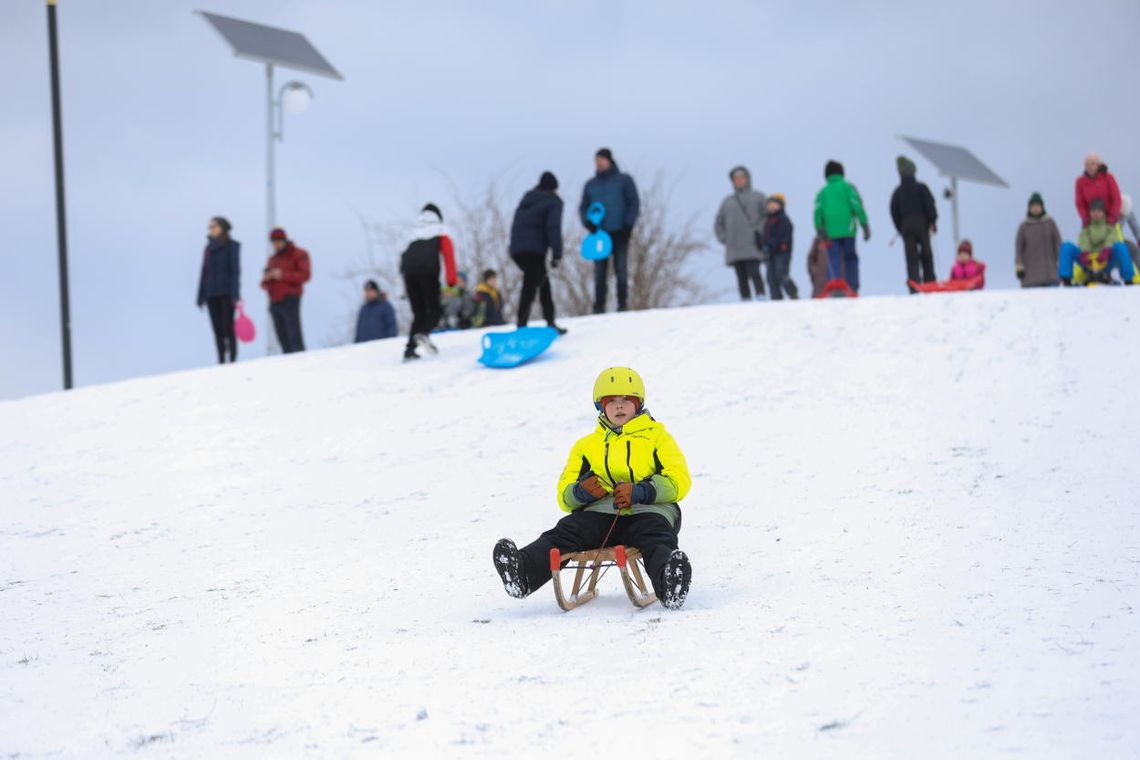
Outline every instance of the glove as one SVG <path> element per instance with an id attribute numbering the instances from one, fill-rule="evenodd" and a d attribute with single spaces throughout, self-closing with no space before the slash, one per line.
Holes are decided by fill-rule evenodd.
<path id="1" fill-rule="evenodd" d="M 871 233 L 869 224 L 863 226 L 863 238 L 864 242 L 870 241 Z"/>
<path id="2" fill-rule="evenodd" d="M 597 231 L 597 226 L 591 222 L 587 221 L 584 225 L 591 235 Z"/>
<path id="3" fill-rule="evenodd" d="M 556 269 L 559 267 L 561 258 L 560 256 L 552 257 L 551 266 L 552 269 Z"/>
<path id="4" fill-rule="evenodd" d="M 1025 277 L 1025 271 L 1024 267 L 1016 267 L 1016 277 L 1020 280 Z"/>
<path id="5" fill-rule="evenodd" d="M 605 489 L 601 484 L 597 476 L 591 472 L 574 485 L 573 492 L 574 497 L 580 502 L 587 504 L 591 503 L 605 497 L 607 493 Z"/>
<path id="6" fill-rule="evenodd" d="M 634 504 L 652 503 L 656 496 L 654 487 L 644 482 L 635 484 L 623 483 L 616 485 L 613 494 L 615 508 L 620 510 L 629 508 Z"/>

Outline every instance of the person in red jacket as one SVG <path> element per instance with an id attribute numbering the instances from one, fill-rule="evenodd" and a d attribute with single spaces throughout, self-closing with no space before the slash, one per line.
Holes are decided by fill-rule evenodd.
<path id="1" fill-rule="evenodd" d="M 405 362 L 421 358 L 416 351 L 417 347 L 424 347 L 433 354 L 439 352 L 428 336 L 438 324 L 442 314 L 439 279 L 441 258 L 443 263 L 445 279 L 448 286 L 453 287 L 458 283 L 453 243 L 444 226 L 441 210 L 434 204 L 429 202 L 423 208 L 410 234 L 410 240 L 402 254 L 400 267 L 413 316 L 404 357 Z"/>
<path id="2" fill-rule="evenodd" d="M 1089 226 L 1090 218 L 1090 205 L 1092 201 L 1099 198 L 1104 202 L 1107 221 L 1111 227 L 1119 222 L 1121 209 L 1121 195 L 1117 182 L 1097 153 L 1091 152 L 1084 159 L 1085 172 L 1077 178 L 1075 188 L 1075 202 L 1083 227 Z"/>
<path id="3" fill-rule="evenodd" d="M 284 230 L 278 227 L 272 230 L 270 237 L 275 252 L 270 258 L 264 270 L 261 286 L 269 294 L 270 310 L 278 340 L 284 353 L 305 351 L 300 320 L 300 301 L 304 286 L 311 278 L 311 266 L 308 252 L 296 246 L 287 236 Z"/>

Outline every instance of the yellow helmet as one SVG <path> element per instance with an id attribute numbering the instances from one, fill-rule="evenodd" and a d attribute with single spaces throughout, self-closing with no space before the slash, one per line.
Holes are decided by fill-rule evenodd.
<path id="1" fill-rule="evenodd" d="M 611 367 L 600 373 L 594 385 L 593 396 L 595 404 L 600 404 L 602 398 L 609 396 L 631 396 L 637 398 L 643 407 L 645 402 L 645 387 L 642 378 L 635 370 L 625 367 Z"/>

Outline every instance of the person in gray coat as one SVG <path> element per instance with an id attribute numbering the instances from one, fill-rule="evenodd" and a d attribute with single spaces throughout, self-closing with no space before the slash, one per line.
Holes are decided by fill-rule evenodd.
<path id="1" fill-rule="evenodd" d="M 1135 267 L 1140 271 L 1140 225 L 1134 212 L 1131 194 L 1122 193 L 1121 200 L 1121 212 L 1120 223 L 1125 244 L 1128 248 Z M 1131 238 L 1127 237 L 1130 230 Z"/>
<path id="2" fill-rule="evenodd" d="M 1023 288 L 1055 286 L 1059 284 L 1058 273 L 1058 258 L 1062 241 L 1061 234 L 1054 220 L 1046 213 L 1042 196 L 1038 193 L 1033 193 L 1029 201 L 1027 216 L 1019 227 L 1016 239 L 1015 271 Z"/>
<path id="3" fill-rule="evenodd" d="M 718 241 L 725 246 L 725 264 L 735 269 L 741 298 L 745 301 L 751 300 L 750 281 L 758 298 L 765 297 L 764 280 L 761 274 L 761 263 L 765 258 L 760 245 L 760 236 L 765 225 L 767 200 L 763 193 L 752 188 L 750 174 L 747 168 L 738 165 L 729 172 L 734 190 L 722 203 L 716 217 L 714 229 Z"/>

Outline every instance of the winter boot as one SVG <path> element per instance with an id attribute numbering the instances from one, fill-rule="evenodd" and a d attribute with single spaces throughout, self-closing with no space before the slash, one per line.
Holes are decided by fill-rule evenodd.
<path id="1" fill-rule="evenodd" d="M 663 593 L 660 601 L 663 607 L 672 610 L 680 609 L 686 600 L 689 591 L 691 579 L 691 566 L 686 554 L 681 549 L 673 549 L 663 571 Z"/>
<path id="2" fill-rule="evenodd" d="M 553 329 L 558 333 L 559 337 L 568 333 L 567 329 L 560 326 L 553 322 L 549 322 L 547 326 Z"/>
<path id="3" fill-rule="evenodd" d="M 495 568 L 503 582 L 504 588 L 509 596 L 519 599 L 526 597 L 529 592 L 527 579 L 521 554 L 511 539 L 505 538 L 498 541 L 493 550 L 493 560 Z"/>
<path id="4" fill-rule="evenodd" d="M 1070 287 L 1073 285 L 1072 278 L 1062 277 L 1061 280 L 1062 285 L 1066 287 Z"/>
<path id="5" fill-rule="evenodd" d="M 416 352 L 413 348 L 410 347 L 405 350 L 403 357 L 403 362 L 407 363 L 408 362 L 420 359 L 421 357 Z"/>
<path id="6" fill-rule="evenodd" d="M 438 349 L 427 334 L 416 334 L 415 340 L 418 347 L 425 349 L 433 355 L 439 353 Z"/>

